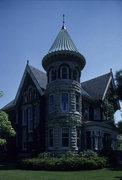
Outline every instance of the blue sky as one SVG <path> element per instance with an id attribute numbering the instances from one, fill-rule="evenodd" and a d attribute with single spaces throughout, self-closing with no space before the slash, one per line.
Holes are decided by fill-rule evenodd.
<path id="1" fill-rule="evenodd" d="M 44 71 L 41 64 L 41 60 L 48 51 L 52 44 L 60 29 L 62 25 L 62 14 L 65 14 L 66 18 L 65 17 L 66 25 L 67 29 L 78 49 L 80 53 L 84 55 L 86 59 L 86 65 L 82 73 L 81 82 L 109 72 L 111 67 L 114 73 L 122 67 L 122 1 L 112 0 L 101 1 L 97 0 L 92 1 L 88 0 L 80 1 L 55 1 L 47 0 L 49 1 L 33 0 L 0 0 L 0 89 L 4 91 L 4 96 L 0 100 L 0 108 L 7 104 L 10 101 L 14 99 L 26 65 L 27 60 L 29 60 L 30 64 L 43 71 Z M 117 114 L 117 119 L 120 119 L 120 115 Z"/>

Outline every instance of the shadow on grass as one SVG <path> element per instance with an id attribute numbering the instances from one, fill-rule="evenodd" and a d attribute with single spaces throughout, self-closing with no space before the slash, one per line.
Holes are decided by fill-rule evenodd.
<path id="1" fill-rule="evenodd" d="M 116 179 L 121 180 L 122 180 L 122 176 L 115 176 Z"/>
<path id="2" fill-rule="evenodd" d="M 0 163 L 0 170 L 13 170 L 17 169 L 16 164 L 12 163 Z"/>
<path id="3" fill-rule="evenodd" d="M 122 171 L 122 166 L 117 166 L 119 167 L 115 167 L 109 168 L 109 170 L 114 171 Z"/>

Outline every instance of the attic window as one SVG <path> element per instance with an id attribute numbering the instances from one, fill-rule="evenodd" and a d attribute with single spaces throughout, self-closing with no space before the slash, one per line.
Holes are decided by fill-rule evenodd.
<path id="1" fill-rule="evenodd" d="M 97 109 L 94 109 L 94 120 L 99 120 L 97 121 L 101 120 L 101 113 L 99 108 L 95 108 Z"/>

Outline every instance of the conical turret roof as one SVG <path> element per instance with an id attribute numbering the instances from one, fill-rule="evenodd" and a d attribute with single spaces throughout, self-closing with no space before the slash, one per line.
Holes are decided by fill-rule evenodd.
<path id="1" fill-rule="evenodd" d="M 62 28 L 58 34 L 48 53 L 48 54 L 54 52 L 58 51 L 62 51 L 66 50 L 67 51 L 71 51 L 78 52 L 78 51 L 69 34 L 66 29 L 67 28 L 63 28 L 62 26 Z"/>
<path id="2" fill-rule="evenodd" d="M 44 57 L 42 61 L 42 64 L 45 70 L 48 69 L 49 66 L 51 62 L 56 60 L 56 59 L 60 60 L 65 58 L 74 60 L 73 59 L 79 63 L 79 66 L 82 70 L 83 68 L 84 67 L 86 62 L 84 56 L 79 53 L 77 48 L 76 47 L 69 34 L 64 25 L 63 25 L 60 31 L 57 36 L 48 52 L 49 53 L 45 56 Z"/>

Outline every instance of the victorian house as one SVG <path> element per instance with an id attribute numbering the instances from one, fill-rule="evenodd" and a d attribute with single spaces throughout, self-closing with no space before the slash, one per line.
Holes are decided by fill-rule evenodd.
<path id="1" fill-rule="evenodd" d="M 12 151 L 15 150 L 19 153 L 25 152 L 29 153 L 34 152 L 40 152 L 49 151 L 58 153 L 71 150 L 78 151 L 89 149 L 99 151 L 106 147 L 110 147 L 116 150 L 116 136 L 117 134 L 112 124 L 114 112 L 119 108 L 119 104 L 116 99 L 116 95 L 112 72 L 108 72 L 108 73 L 85 82 L 80 83 L 81 73 L 82 69 L 85 67 L 86 61 L 83 55 L 80 54 L 72 40 L 64 24 L 63 25 L 55 40 L 47 54 L 42 60 L 42 65 L 46 73 L 42 72 L 36 68 L 32 66 L 27 62 L 23 76 L 15 98 L 15 99 L 4 107 L 3 110 L 9 114 L 9 118 L 13 125 L 17 133 L 15 139 L 10 140 L 9 147 Z"/>

